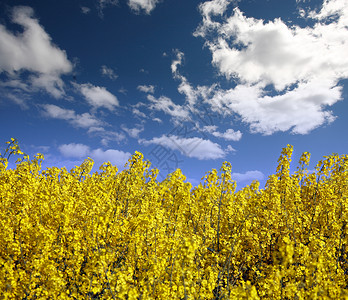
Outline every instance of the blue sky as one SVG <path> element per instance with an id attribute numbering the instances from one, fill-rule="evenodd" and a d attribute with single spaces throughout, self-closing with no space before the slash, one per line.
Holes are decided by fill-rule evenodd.
<path id="1" fill-rule="evenodd" d="M 275 172 L 281 149 L 288 144 L 294 145 L 294 169 L 302 152 L 312 152 L 311 167 L 325 155 L 347 153 L 348 140 L 346 136 L 348 100 L 348 0 L 223 0 L 201 1 L 171 0 L 87 0 L 37 1 L 3 0 L 0 5 L 0 140 L 4 149 L 6 141 L 13 137 L 18 139 L 23 151 L 32 156 L 39 152 L 45 155 L 44 167 L 54 166 L 71 168 L 89 156 L 95 160 L 95 171 L 104 161 L 110 161 L 121 169 L 131 154 L 138 150 L 160 170 L 159 180 L 179 167 L 194 186 L 208 170 L 220 168 L 223 161 L 231 161 L 233 174 L 239 189 L 255 179 L 260 181 L 262 187 L 270 174 Z"/>

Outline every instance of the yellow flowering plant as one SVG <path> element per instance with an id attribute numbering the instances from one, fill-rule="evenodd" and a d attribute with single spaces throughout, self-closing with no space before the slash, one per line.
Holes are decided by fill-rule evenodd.
<path id="1" fill-rule="evenodd" d="M 138 151 L 130 158 L 124 170 L 120 171 L 109 162 L 102 164 L 97 172 L 92 173 L 93 161 L 90 157 L 69 172 L 64 168 L 53 167 L 42 170 L 43 155 L 39 154 L 30 160 L 19 148 L 17 140 L 11 139 L 6 150 L 0 157 L 0 299 L 348 299 L 347 221 L 348 217 L 348 156 L 334 154 L 321 160 L 312 172 L 307 170 L 310 154 L 306 152 L 301 156 L 297 170 L 291 175 L 290 166 L 293 148 L 289 145 L 282 150 L 275 174 L 269 177 L 263 190 L 257 180 L 239 191 L 231 177 L 231 163 L 224 162 L 219 172 L 214 169 L 206 173 L 199 185 L 193 188 L 179 168 L 162 181 L 157 180 L 158 172 Z M 11 155 L 24 155 L 24 159 L 19 159 L 15 169 L 8 169 L 8 161 Z"/>

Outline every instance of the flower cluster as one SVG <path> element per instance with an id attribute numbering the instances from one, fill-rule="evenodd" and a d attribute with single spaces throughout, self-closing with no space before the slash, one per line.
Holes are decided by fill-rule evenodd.
<path id="1" fill-rule="evenodd" d="M 103 163 L 98 172 L 92 173 L 93 160 L 89 158 L 69 172 L 64 168 L 53 167 L 41 170 L 43 155 L 39 154 L 31 160 L 26 156 L 18 161 L 15 169 L 6 168 L 9 154 L 23 154 L 14 138 L 0 160 L 0 283 L 1 299 L 302 299 L 348 299 L 348 227 L 348 156 L 330 155 L 319 162 L 313 172 L 307 171 L 310 153 L 303 153 L 296 172 L 290 173 L 292 146 L 288 145 L 281 153 L 276 174 L 270 176 L 263 190 L 256 181 L 236 193 L 236 184 L 231 178 L 231 165 L 225 161 L 219 172 L 214 169 L 206 174 L 199 185 L 193 188 L 179 168 L 162 181 L 157 180 L 158 170 L 152 168 L 139 151 L 131 157 L 123 171 L 109 163 Z"/>

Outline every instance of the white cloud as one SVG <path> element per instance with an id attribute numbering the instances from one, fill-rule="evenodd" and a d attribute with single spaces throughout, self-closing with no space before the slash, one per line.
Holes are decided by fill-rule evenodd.
<path id="1" fill-rule="evenodd" d="M 12 76 L 17 76 L 24 71 L 30 71 L 30 75 L 29 82 L 34 89 L 44 89 L 54 97 L 59 98 L 65 96 L 64 85 L 61 76 L 72 72 L 72 64 L 68 59 L 65 51 L 60 49 L 52 43 L 51 37 L 45 31 L 34 16 L 34 12 L 32 8 L 25 6 L 18 6 L 13 8 L 11 21 L 15 24 L 22 26 L 24 32 L 18 33 L 13 33 L 0 24 L 0 72 L 7 72 Z"/>
<path id="2" fill-rule="evenodd" d="M 177 58 L 173 60 L 171 66 L 171 70 L 175 78 L 179 77 L 180 79 L 180 74 L 178 72 L 178 66 L 182 65 L 184 57 L 184 53 L 176 49 L 175 51 L 176 57 Z"/>
<path id="3" fill-rule="evenodd" d="M 339 17 L 338 23 L 343 26 L 348 23 L 347 22 L 348 14 L 348 1 L 346 0 L 324 0 L 323 6 L 319 12 L 319 13 L 312 11 L 308 13 L 309 17 L 319 20 L 323 20 L 332 18 Z"/>
<path id="4" fill-rule="evenodd" d="M 88 129 L 88 133 L 100 133 L 98 134 L 103 133 L 105 132 L 105 129 L 104 128 L 99 126 L 94 126 L 96 127 L 91 127 Z"/>
<path id="5" fill-rule="evenodd" d="M 206 133 L 207 132 L 212 133 L 216 131 L 218 127 L 215 125 L 206 125 L 208 126 L 204 126 L 203 129 Z"/>
<path id="6" fill-rule="evenodd" d="M 75 119 L 72 120 L 72 123 L 78 127 L 84 128 L 88 128 L 97 126 L 102 124 L 102 122 L 92 115 L 88 113 L 84 113 L 80 115 L 77 114 L 75 118 Z"/>
<path id="7" fill-rule="evenodd" d="M 12 101 L 18 105 L 22 110 L 26 110 L 30 108 L 29 107 L 26 102 L 23 96 L 24 95 L 17 95 L 13 93 L 7 93 L 5 92 L 2 96 Z"/>
<path id="8" fill-rule="evenodd" d="M 203 23 L 197 30 L 195 34 L 206 38 L 206 42 L 212 53 L 212 61 L 219 71 L 228 78 L 238 78 L 242 83 L 249 84 L 261 83 L 265 86 L 270 83 L 279 91 L 299 82 L 328 79 L 334 84 L 340 79 L 348 77 L 348 44 L 344 41 L 348 40 L 347 19 L 348 13 L 347 8 L 348 4 L 347 0 L 333 0 L 324 2 L 322 11 L 314 17 L 322 19 L 339 12 L 339 19 L 328 23 L 318 22 L 311 28 L 295 26 L 289 27 L 279 18 L 265 23 L 264 20 L 246 17 L 237 7 L 231 16 L 219 22 L 214 22 L 214 26 L 210 26 L 203 18 Z M 217 38 L 209 38 L 212 29 L 217 34 Z"/>
<path id="9" fill-rule="evenodd" d="M 120 88 L 118 91 L 123 94 L 126 95 L 127 95 L 127 90 L 124 88 Z"/>
<path id="10" fill-rule="evenodd" d="M 147 99 L 151 102 L 150 107 L 150 109 L 159 110 L 157 111 L 162 111 L 167 114 L 174 118 L 175 121 L 187 119 L 189 117 L 189 113 L 187 109 L 185 107 L 175 104 L 170 98 L 163 96 L 157 99 L 153 96 L 148 94 Z"/>
<path id="11" fill-rule="evenodd" d="M 59 146 L 58 148 L 61 154 L 66 157 L 73 158 L 87 158 L 88 154 L 90 151 L 89 147 L 87 145 L 81 144 L 72 143 L 70 144 L 64 144 Z"/>
<path id="12" fill-rule="evenodd" d="M 105 129 L 105 131 L 98 134 L 98 136 L 102 138 L 101 141 L 102 145 L 107 146 L 108 146 L 110 142 L 115 142 L 119 143 L 124 140 L 126 139 L 126 137 L 124 133 L 122 132 L 106 131 Z"/>
<path id="13" fill-rule="evenodd" d="M 216 137 L 219 137 L 224 139 L 228 141 L 239 141 L 242 137 L 242 133 L 238 130 L 239 131 L 235 131 L 232 129 L 228 129 L 223 133 L 219 132 L 215 132 L 211 133 Z"/>
<path id="14" fill-rule="evenodd" d="M 157 118 L 152 118 L 152 122 L 153 121 L 160 123 L 164 123 L 163 122 L 161 119 Z"/>
<path id="15" fill-rule="evenodd" d="M 115 132 L 110 130 L 106 130 L 104 127 L 110 126 L 108 124 L 100 120 L 94 116 L 88 113 L 77 114 L 74 110 L 67 109 L 54 105 L 50 104 L 46 104 L 41 106 L 43 109 L 42 111 L 43 115 L 49 118 L 64 120 L 73 126 L 79 128 L 87 129 L 87 133 L 97 137 L 101 139 L 101 145 L 108 146 L 110 142 L 115 142 L 119 143 L 127 138 L 123 132 Z"/>
<path id="16" fill-rule="evenodd" d="M 194 90 L 193 88 L 185 77 L 178 72 L 178 67 L 182 65 L 184 58 L 184 53 L 177 49 L 175 50 L 176 58 L 172 61 L 171 68 L 171 69 L 174 79 L 180 80 L 181 82 L 178 88 L 178 91 L 186 96 L 186 100 L 189 103 L 191 110 L 196 102 L 198 95 L 198 89 Z"/>
<path id="17" fill-rule="evenodd" d="M 146 118 L 148 117 L 144 114 L 146 113 L 141 112 L 138 108 L 133 108 L 132 111 L 133 114 L 141 118 Z"/>
<path id="18" fill-rule="evenodd" d="M 300 84 L 297 88 L 282 95 L 272 96 L 266 96 L 260 86 L 248 86 L 238 85 L 236 88 L 228 90 L 217 90 L 209 103 L 213 110 L 226 115 L 236 113 L 241 116 L 243 122 L 249 124 L 252 132 L 269 135 L 279 131 L 290 131 L 295 134 L 306 134 L 318 127 L 326 123 L 331 123 L 335 118 L 331 111 L 325 111 L 326 107 L 332 105 L 341 99 L 341 87 L 331 87 L 329 83 L 321 82 L 323 83 L 306 83 Z"/>
<path id="19" fill-rule="evenodd" d="M 231 175 L 232 179 L 236 181 L 237 183 L 240 182 L 250 181 L 257 180 L 263 180 L 265 176 L 264 175 L 262 172 L 255 170 L 253 171 L 248 171 L 244 173 L 232 173 Z"/>
<path id="20" fill-rule="evenodd" d="M 191 112 L 196 113 L 201 113 L 195 109 L 195 105 L 199 97 L 205 100 L 211 95 L 216 86 L 216 83 L 209 87 L 205 86 L 199 86 L 195 88 L 190 84 L 185 76 L 181 75 L 179 71 L 178 72 L 178 67 L 182 65 L 184 60 L 184 53 L 177 49 L 175 50 L 176 58 L 172 61 L 171 70 L 174 78 L 182 82 L 179 85 L 178 90 L 181 94 L 185 95 L 187 105 Z"/>
<path id="21" fill-rule="evenodd" d="M 63 156 L 71 158 L 85 158 L 90 157 L 94 160 L 97 165 L 101 165 L 103 163 L 108 161 L 115 165 L 119 167 L 123 167 L 130 157 L 132 155 L 128 152 L 125 152 L 118 150 L 113 149 L 103 150 L 99 148 L 92 150 L 89 146 L 82 144 L 78 144 L 73 143 L 69 144 L 65 144 L 61 145 L 58 149 Z"/>
<path id="22" fill-rule="evenodd" d="M 65 94 L 64 89 L 64 84 L 63 80 L 55 75 L 47 74 L 42 74 L 39 76 L 32 75 L 29 80 L 31 82 L 32 86 L 36 88 L 43 89 L 50 93 L 53 97 L 57 98 L 61 98 Z"/>
<path id="23" fill-rule="evenodd" d="M 137 125 L 136 127 L 132 128 L 128 128 L 124 125 L 121 126 L 121 127 L 130 137 L 134 138 L 138 138 L 140 133 L 144 131 L 144 126 L 142 125 Z"/>
<path id="24" fill-rule="evenodd" d="M 112 80 L 114 80 L 118 78 L 118 76 L 119 75 L 115 74 L 114 70 L 110 68 L 105 65 L 104 64 L 101 68 L 101 72 L 103 76 L 107 77 Z"/>
<path id="25" fill-rule="evenodd" d="M 340 80 L 348 78 L 348 28 L 348 0 L 325 0 L 319 12 L 305 12 L 315 21 L 312 27 L 287 26 L 281 19 L 266 22 L 261 20 L 245 16 L 238 8 L 234 9 L 232 15 L 227 16 L 226 12 L 230 1 L 220 0 L 214 0 L 203 3 L 200 7 L 203 19 L 201 25 L 196 29 L 195 36 L 202 36 L 212 53 L 212 62 L 217 68 L 220 74 L 236 81 L 237 85 L 234 89 L 224 90 L 216 86 L 208 92 L 204 102 L 210 104 L 213 110 L 225 116 L 238 114 L 244 123 L 249 124 L 251 131 L 255 133 L 272 134 L 278 131 L 289 131 L 296 134 L 306 134 L 321 125 L 331 123 L 336 118 L 328 108 L 342 99 L 342 87 L 336 85 Z M 273 87 L 275 88 L 274 93 L 267 92 Z"/>
<path id="26" fill-rule="evenodd" d="M 131 9 L 137 13 L 143 12 L 147 14 L 150 14 L 151 12 L 161 0 L 128 0 L 128 4 Z"/>
<path id="27" fill-rule="evenodd" d="M 235 150 L 231 145 L 228 145 L 226 149 L 226 152 L 236 152 L 236 148 Z"/>
<path id="28" fill-rule="evenodd" d="M 140 139 L 139 143 L 146 145 L 154 144 L 163 146 L 168 148 L 172 150 L 177 150 L 183 155 L 189 157 L 196 158 L 200 160 L 216 159 L 223 158 L 226 154 L 217 143 L 214 143 L 209 140 L 202 139 L 197 137 L 191 138 L 183 138 L 176 136 L 169 136 L 163 135 L 160 137 L 156 137 L 150 140 L 146 140 Z"/>
<path id="29" fill-rule="evenodd" d="M 137 88 L 138 90 L 143 92 L 145 93 L 149 93 L 153 94 L 155 89 L 156 88 L 152 85 L 139 85 Z"/>
<path id="30" fill-rule="evenodd" d="M 195 34 L 197 36 L 201 36 L 205 37 L 208 31 L 210 31 L 221 26 L 220 22 L 214 21 L 212 17 L 217 16 L 222 16 L 225 12 L 227 8 L 231 3 L 230 1 L 226 0 L 213 0 L 211 1 L 206 1 L 203 3 L 199 4 L 199 9 L 202 15 L 203 19 L 203 21 L 201 25 L 196 29 Z"/>
<path id="31" fill-rule="evenodd" d="M 222 138 L 228 141 L 239 141 L 242 137 L 242 133 L 238 130 L 239 131 L 235 131 L 232 129 L 228 129 L 223 133 L 220 132 L 216 130 L 217 128 L 217 126 L 213 125 L 203 126 L 203 131 L 209 132 L 211 134 L 216 137 Z"/>
<path id="32" fill-rule="evenodd" d="M 45 104 L 44 106 L 43 104 L 44 112 L 48 117 L 59 119 L 68 120 L 74 119 L 76 116 L 76 115 L 74 110 L 65 109 L 55 105 L 49 104 Z"/>
<path id="33" fill-rule="evenodd" d="M 88 113 L 78 114 L 76 114 L 74 110 L 65 109 L 55 105 L 49 104 L 44 104 L 46 105 L 42 105 L 44 115 L 51 118 L 59 119 L 68 121 L 68 122 L 74 126 L 82 128 L 86 128 L 97 127 L 101 126 L 103 123 L 99 120 L 93 116 Z"/>
<path id="34" fill-rule="evenodd" d="M 74 83 L 74 85 L 81 93 L 86 99 L 89 104 L 94 108 L 98 108 L 103 107 L 109 109 L 110 111 L 114 110 L 115 107 L 119 106 L 119 103 L 117 97 L 112 94 L 103 87 L 95 86 L 89 83 L 85 84 L 78 84 Z"/>
<path id="35" fill-rule="evenodd" d="M 114 165 L 119 166 L 117 167 L 121 168 L 126 164 L 128 160 L 131 156 L 131 153 L 113 149 L 103 150 L 99 148 L 92 151 L 91 151 L 90 155 L 92 159 L 93 159 L 101 165 L 103 163 L 108 161 Z"/>

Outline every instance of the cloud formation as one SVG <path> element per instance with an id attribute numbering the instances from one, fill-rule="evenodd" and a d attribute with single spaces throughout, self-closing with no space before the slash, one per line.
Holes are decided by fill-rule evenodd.
<path id="1" fill-rule="evenodd" d="M 11 20 L 14 24 L 20 25 L 24 30 L 20 33 L 13 33 L 0 24 L 0 72 L 6 72 L 9 77 L 19 80 L 23 71 L 28 71 L 30 74 L 24 83 L 28 89 L 37 89 L 44 90 L 56 98 L 65 96 L 64 85 L 61 76 L 71 72 L 73 68 L 72 64 L 68 59 L 65 51 L 60 49 L 53 43 L 50 37 L 39 23 L 38 19 L 35 18 L 33 9 L 27 6 L 18 6 L 13 8 Z"/>
<path id="2" fill-rule="evenodd" d="M 82 144 L 74 143 L 69 144 L 64 144 L 60 145 L 58 149 L 63 156 L 69 158 L 75 158 L 84 159 L 90 156 L 94 160 L 97 165 L 101 165 L 103 163 L 108 161 L 114 165 L 122 168 L 131 156 L 131 153 L 113 149 L 103 150 L 101 148 L 93 149 L 86 145 Z"/>
<path id="3" fill-rule="evenodd" d="M 104 124 L 102 122 L 92 115 L 88 113 L 78 114 L 73 110 L 62 108 L 58 106 L 51 104 L 44 104 L 46 105 L 42 105 L 43 110 L 43 114 L 47 117 L 51 118 L 64 120 L 67 121 L 74 126 L 81 128 L 86 128 L 84 129 L 99 127 Z"/>
<path id="4" fill-rule="evenodd" d="M 174 120 L 174 121 L 185 120 L 189 118 L 189 113 L 187 109 L 183 106 L 178 105 L 173 102 L 170 98 L 163 96 L 160 97 L 156 99 L 153 95 L 148 95 L 147 98 L 150 102 L 150 104 L 149 109 L 154 110 L 161 111 L 171 116 Z"/>
<path id="5" fill-rule="evenodd" d="M 121 127 L 130 137 L 134 138 L 138 138 L 140 133 L 144 131 L 144 126 L 142 125 L 137 125 L 136 127 L 132 128 L 128 128 L 124 125 L 121 126 Z"/>
<path id="6" fill-rule="evenodd" d="M 128 0 L 128 4 L 131 9 L 135 12 L 138 13 L 143 12 L 146 14 L 150 14 L 152 11 L 161 0 Z"/>
<path id="7" fill-rule="evenodd" d="M 242 138 L 242 134 L 240 130 L 234 131 L 236 130 L 230 129 L 228 129 L 224 132 L 223 133 L 216 130 L 218 126 L 210 125 L 203 127 L 203 131 L 209 132 L 211 134 L 216 137 L 222 138 L 228 141 L 238 141 Z"/>
<path id="8" fill-rule="evenodd" d="M 155 90 L 155 87 L 152 85 L 139 85 L 137 88 L 138 90 L 142 92 L 147 93 L 153 94 Z"/>
<path id="9" fill-rule="evenodd" d="M 218 38 L 206 42 L 212 53 L 212 62 L 217 67 L 221 74 L 229 78 L 237 78 L 243 83 L 250 84 L 261 83 L 265 86 L 270 83 L 279 91 L 299 82 L 308 82 L 314 80 L 330 79 L 334 85 L 339 79 L 348 76 L 348 57 L 344 54 L 348 51 L 348 47 L 344 41 L 348 39 L 348 32 L 345 21 L 345 11 L 340 12 L 338 21 L 327 24 L 320 22 L 316 23 L 313 28 L 296 26 L 288 27 L 280 18 L 266 23 L 262 20 L 246 17 L 237 7 L 230 17 L 218 24 L 214 23 Z M 332 7 L 337 1 L 324 2 L 322 10 L 317 14 L 312 13 L 312 18 L 322 19 L 330 16 L 336 12 Z M 209 24 L 202 23 L 195 35 L 207 36 L 207 32 L 210 28 Z"/>
<path id="10" fill-rule="evenodd" d="M 101 68 L 101 74 L 106 77 L 112 80 L 116 80 L 118 77 L 117 73 L 116 75 L 114 71 L 114 70 L 110 68 L 105 65 L 104 64 Z"/>
<path id="11" fill-rule="evenodd" d="M 157 145 L 161 145 L 172 150 L 177 150 L 183 155 L 192 158 L 196 158 L 200 160 L 217 159 L 225 157 L 226 154 L 219 144 L 211 142 L 210 140 L 206 140 L 198 137 L 188 138 L 184 138 L 173 135 L 163 135 L 160 137 L 155 137 L 150 140 L 139 139 L 139 143 L 146 145 L 154 144 Z"/>
<path id="12" fill-rule="evenodd" d="M 85 84 L 78 84 L 74 83 L 75 88 L 82 94 L 90 105 L 94 108 L 102 108 L 102 107 L 106 108 L 111 111 L 113 111 L 119 104 L 117 97 L 108 91 L 107 91 L 105 87 L 103 87 L 95 86 L 89 83 Z"/>
<path id="13" fill-rule="evenodd" d="M 280 19 L 266 21 L 245 16 L 239 8 L 235 8 L 229 17 L 226 12 L 230 2 L 226 0 L 213 0 L 205 2 L 199 6 L 203 19 L 193 35 L 205 38 L 205 44 L 210 50 L 212 54 L 212 62 L 222 76 L 234 80 L 238 85 L 234 88 L 225 90 L 215 86 L 212 93 L 205 102 L 210 104 L 213 110 L 225 115 L 238 114 L 245 123 L 249 124 L 251 131 L 255 133 L 272 134 L 278 131 L 289 131 L 296 134 L 306 134 L 321 125 L 331 123 L 336 118 L 328 108 L 341 100 L 342 87 L 337 85 L 340 80 L 348 77 L 348 42 L 348 0 L 325 0 L 320 10 L 307 12 L 307 16 L 316 21 L 312 27 L 288 26 Z"/>

